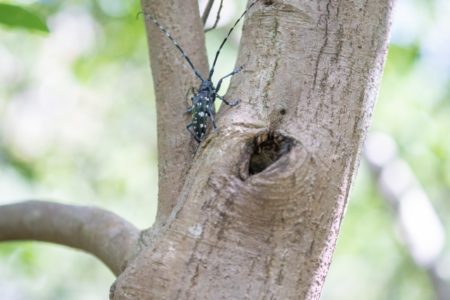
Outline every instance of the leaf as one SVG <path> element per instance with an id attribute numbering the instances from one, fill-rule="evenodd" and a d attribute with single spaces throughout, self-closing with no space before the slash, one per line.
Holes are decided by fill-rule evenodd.
<path id="1" fill-rule="evenodd" d="M 23 7 L 4 3 L 0 3 L 0 24 L 4 24 L 12 27 L 16 27 L 45 32 L 49 32 L 48 28 L 44 21 L 35 13 Z"/>

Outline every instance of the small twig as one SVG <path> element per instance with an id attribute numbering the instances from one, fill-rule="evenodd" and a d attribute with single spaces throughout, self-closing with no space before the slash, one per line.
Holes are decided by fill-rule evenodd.
<path id="1" fill-rule="evenodd" d="M 204 12 L 202 16 L 203 25 L 205 25 L 210 13 L 212 7 L 214 2 L 214 0 L 209 0 L 205 8 Z"/>
<path id="2" fill-rule="evenodd" d="M 215 29 L 220 19 L 220 15 L 223 5 L 223 0 L 221 0 L 219 8 L 217 13 L 216 18 L 214 25 L 210 28 L 204 30 L 205 33 L 214 29 Z"/>

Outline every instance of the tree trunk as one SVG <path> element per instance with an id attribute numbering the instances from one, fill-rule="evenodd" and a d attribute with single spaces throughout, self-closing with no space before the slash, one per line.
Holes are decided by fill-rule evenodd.
<path id="1" fill-rule="evenodd" d="M 211 132 L 198 147 L 185 129 L 189 116 L 182 117 L 187 105 L 184 99 L 187 88 L 199 85 L 194 75 L 172 44 L 152 23 L 147 20 L 148 38 L 157 100 L 159 169 L 159 200 L 157 221 L 153 227 L 138 234 L 132 226 L 116 216 L 101 216 L 117 226 L 113 233 L 102 225 L 100 229 L 112 239 L 117 231 L 126 244 L 110 255 L 101 250 L 103 242 L 87 234 L 80 235 L 79 247 L 98 255 L 119 276 L 111 289 L 110 299 L 318 299 L 328 270 L 351 185 L 357 169 L 360 150 L 372 113 L 386 52 L 392 0 L 369 1 L 365 0 L 260 0 L 248 13 L 244 27 L 237 65 L 245 65 L 244 71 L 233 77 L 226 98 L 242 100 L 238 106 L 221 108 L 217 116 L 218 130 Z M 208 67 L 201 20 L 196 0 L 142 0 L 143 10 L 155 16 L 166 26 L 204 75 Z M 64 240 L 76 226 L 59 230 L 57 238 L 42 237 L 40 231 L 31 234 L 0 235 L 0 240 L 27 238 L 56 241 Z M 24 206 L 0 207 L 5 219 L 12 216 L 19 219 Z M 0 233 L 8 227 L 9 220 L 0 224 Z M 108 243 L 109 251 L 114 252 L 114 243 Z M 44 233 L 52 236 L 51 225 Z M 93 223 L 89 230 L 95 231 L 97 224 Z"/>
<path id="2" fill-rule="evenodd" d="M 175 208 L 164 222 L 143 235 L 142 251 L 117 280 L 114 288 L 113 299 L 318 299 L 331 258 L 352 180 L 357 168 L 359 153 L 372 111 L 386 51 L 387 35 L 391 5 L 390 1 L 308 1 L 279 0 L 262 1 L 249 12 L 244 29 L 237 65 L 245 64 L 245 70 L 233 78 L 227 95 L 228 99 L 242 99 L 238 107 L 222 109 L 218 117 L 218 130 L 210 133 L 206 140 L 200 144 L 177 198 Z M 177 12 L 164 9 L 159 1 L 144 1 L 144 5 L 173 15 Z M 150 50 L 158 49 L 158 33 L 150 29 Z M 180 99 L 168 97 L 161 93 L 156 101 L 178 105 Z M 172 50 L 174 56 L 158 64 L 168 64 L 176 73 L 180 66 L 172 66 L 177 53 Z"/>

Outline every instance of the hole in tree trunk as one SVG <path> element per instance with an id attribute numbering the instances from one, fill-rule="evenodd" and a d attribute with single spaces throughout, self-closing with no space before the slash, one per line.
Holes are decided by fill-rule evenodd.
<path id="1" fill-rule="evenodd" d="M 268 132 L 260 135 L 256 137 L 253 143 L 253 152 L 251 155 L 249 165 L 249 174 L 250 176 L 261 172 L 278 160 L 282 156 L 290 151 L 293 143 L 292 139 L 279 134 L 275 132 Z"/>

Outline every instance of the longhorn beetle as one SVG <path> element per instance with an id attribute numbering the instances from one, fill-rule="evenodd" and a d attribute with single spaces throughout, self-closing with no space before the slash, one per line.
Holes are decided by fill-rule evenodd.
<path id="1" fill-rule="evenodd" d="M 239 100 L 229 102 L 222 96 L 218 94 L 222 83 L 225 78 L 230 77 L 240 72 L 243 68 L 243 65 L 236 68 L 230 73 L 219 79 L 216 86 L 212 83 L 212 77 L 214 73 L 216 63 L 221 50 L 239 21 L 244 17 L 251 7 L 255 5 L 260 0 L 254 0 L 236 21 L 220 45 L 217 51 L 207 79 L 204 79 L 198 70 L 194 66 L 191 60 L 167 30 L 166 28 L 161 25 L 155 17 L 147 13 L 141 13 L 147 18 L 151 20 L 171 41 L 187 62 L 195 74 L 197 78 L 201 81 L 198 89 L 191 88 L 188 92 L 193 91 L 193 96 L 191 97 L 192 105 L 185 111 L 192 114 L 192 122 L 185 128 L 191 133 L 195 140 L 199 143 L 204 139 L 206 132 L 209 117 L 214 129 L 216 129 L 215 116 L 215 109 L 214 102 L 217 97 L 229 106 L 234 106 L 238 104 Z"/>

